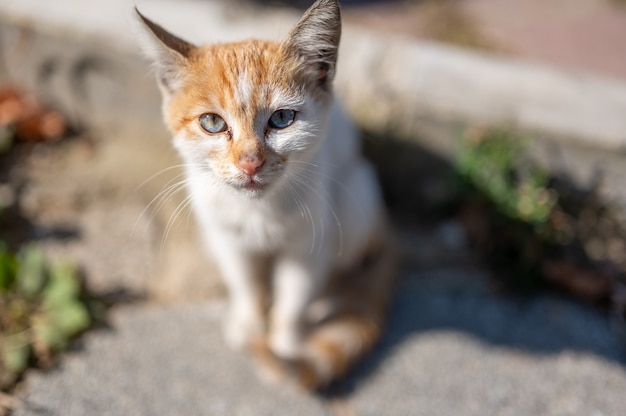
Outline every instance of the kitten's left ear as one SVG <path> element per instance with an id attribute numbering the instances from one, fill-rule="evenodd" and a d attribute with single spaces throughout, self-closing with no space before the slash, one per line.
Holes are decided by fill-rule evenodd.
<path id="1" fill-rule="evenodd" d="M 305 74 L 309 75 L 322 88 L 328 90 L 334 77 L 339 43 L 341 35 L 341 17 L 339 5 L 337 0 L 318 0 L 308 9 L 290 33 L 282 45 L 284 51 L 289 55 L 296 58 Z"/>
<path id="2" fill-rule="evenodd" d="M 181 77 L 183 68 L 186 66 L 187 60 L 196 47 L 192 44 L 168 32 L 159 25 L 142 15 L 135 6 L 135 11 L 144 29 L 146 36 L 143 36 L 144 49 L 149 58 L 152 59 L 155 65 L 158 80 L 164 95 L 170 94 L 174 92 Z"/>

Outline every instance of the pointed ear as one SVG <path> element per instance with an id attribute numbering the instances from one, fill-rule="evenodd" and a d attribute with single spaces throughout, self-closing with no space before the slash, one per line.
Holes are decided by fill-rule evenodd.
<path id="1" fill-rule="evenodd" d="M 339 5 L 337 0 L 318 0 L 310 7 L 292 30 L 282 45 L 284 52 L 289 56 L 296 59 L 305 75 L 311 77 L 312 81 L 325 90 L 329 90 L 334 77 L 339 43 L 341 35 L 341 18 Z"/>
<path id="2" fill-rule="evenodd" d="M 160 26 L 141 14 L 135 6 L 135 11 L 144 33 L 142 41 L 145 53 L 153 62 L 156 72 L 158 81 L 164 95 L 173 93 L 176 89 L 182 75 L 182 70 L 185 66 L 188 59 L 196 46 L 168 32 Z"/>

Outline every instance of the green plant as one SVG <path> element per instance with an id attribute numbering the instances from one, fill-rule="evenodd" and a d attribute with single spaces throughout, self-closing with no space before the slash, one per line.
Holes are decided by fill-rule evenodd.
<path id="1" fill-rule="evenodd" d="M 510 130 L 499 129 L 484 131 L 475 130 L 463 137 L 456 167 L 460 188 L 459 215 L 474 249 L 510 287 L 523 292 L 532 292 L 549 287 L 559 288 L 589 302 L 606 305 L 611 303 L 624 310 L 626 303 L 620 293 L 626 285 L 626 262 L 623 258 L 623 248 L 626 244 L 626 230 L 611 204 L 601 198 L 596 184 L 587 189 L 580 189 L 565 177 L 549 177 L 547 173 L 531 160 L 528 150 L 528 140 Z"/>
<path id="2" fill-rule="evenodd" d="M 461 191 L 461 218 L 474 249 L 496 272 L 510 286 L 521 292 L 534 292 L 544 287 L 543 262 L 554 253 L 553 234 L 551 219 L 558 202 L 558 193 L 550 187 L 548 174 L 532 162 L 528 156 L 529 141 L 513 131 L 505 129 L 473 130 L 462 136 L 456 169 Z"/>
<path id="3" fill-rule="evenodd" d="M 53 354 L 66 348 L 72 337 L 89 326 L 91 319 L 87 308 L 81 298 L 81 292 L 75 269 L 72 265 L 66 263 L 48 264 L 41 250 L 35 244 L 27 245 L 16 256 L 0 243 L 0 388 L 4 389 L 10 387 L 33 360 L 42 365 L 49 364 Z"/>
<path id="4" fill-rule="evenodd" d="M 495 206 L 500 213 L 510 218 L 533 224 L 541 224 L 547 220 L 555 205 L 557 199 L 554 191 L 548 188 L 548 174 L 530 162 L 526 157 L 527 144 L 522 138 L 510 131 L 501 129 L 487 131 L 483 134 L 468 134 L 463 138 L 457 164 L 457 171 L 463 180 L 485 195 Z"/>

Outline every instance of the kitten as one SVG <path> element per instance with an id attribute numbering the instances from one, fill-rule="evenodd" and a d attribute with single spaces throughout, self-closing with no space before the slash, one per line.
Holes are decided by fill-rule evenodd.
<path id="1" fill-rule="evenodd" d="M 270 376 L 295 378 L 303 387 L 318 388 L 339 377 L 378 340 L 391 290 L 394 264 L 387 240 L 384 211 L 374 171 L 360 155 L 358 134 L 334 100 L 332 89 L 341 30 L 340 10 L 337 0 L 319 0 L 310 7 L 283 42 L 252 40 L 237 43 L 195 46 L 171 34 L 136 11 L 145 27 L 162 97 L 165 122 L 172 133 L 174 145 L 184 161 L 193 207 L 208 250 L 216 261 L 230 296 L 229 309 L 224 325 L 225 340 L 233 347 L 251 349 Z"/>

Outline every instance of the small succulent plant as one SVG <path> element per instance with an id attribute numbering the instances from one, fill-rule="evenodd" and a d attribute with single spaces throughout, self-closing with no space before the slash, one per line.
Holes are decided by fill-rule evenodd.
<path id="1" fill-rule="evenodd" d="M 0 388 L 5 389 L 11 386 L 32 361 L 44 366 L 50 364 L 54 353 L 67 348 L 71 338 L 88 327 L 91 320 L 88 309 L 81 298 L 81 290 L 75 267 L 67 263 L 49 264 L 40 249 L 35 244 L 27 245 L 17 254 L 10 253 L 5 247 L 0 246 Z"/>

